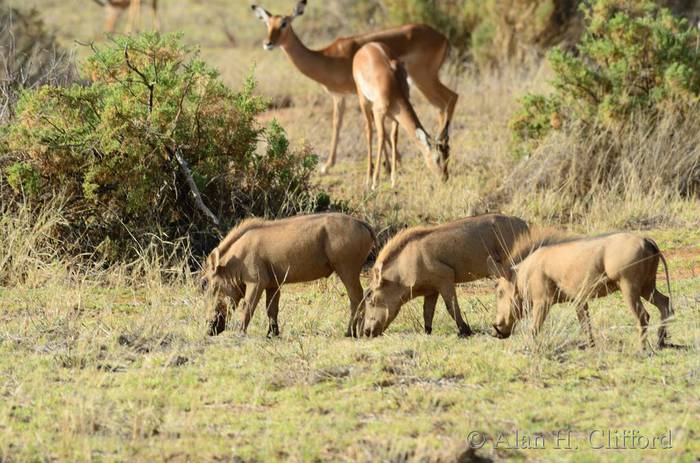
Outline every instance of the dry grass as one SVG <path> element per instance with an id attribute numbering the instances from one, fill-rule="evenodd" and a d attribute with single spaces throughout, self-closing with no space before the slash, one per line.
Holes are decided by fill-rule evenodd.
<path id="1" fill-rule="evenodd" d="M 284 288 L 280 310 L 282 337 L 267 340 L 264 308 L 260 307 L 245 339 L 228 331 L 215 339 L 205 336 L 208 300 L 197 293 L 191 277 L 180 265 L 166 264 L 146 254 L 133 266 L 59 274 L 39 266 L 25 281 L 42 281 L 41 285 L 17 284 L 0 290 L 0 455 L 2 461 L 71 460 L 188 461 L 253 460 L 452 461 L 466 450 L 466 435 L 477 429 L 493 439 L 475 454 L 487 459 L 658 459 L 688 461 L 698 452 L 700 349 L 699 277 L 684 277 L 687 260 L 680 257 L 670 260 L 677 315 L 669 327 L 672 341 L 688 348 L 639 354 L 636 322 L 617 295 L 590 304 L 597 347 L 580 351 L 579 346 L 584 339 L 571 306 L 559 305 L 552 312 L 540 337 L 532 338 L 526 320 L 509 340 L 496 340 L 485 334 L 493 320 L 494 300 L 488 283 L 469 285 L 459 289 L 460 306 L 478 335 L 461 340 L 445 310 L 438 309 L 433 336 L 422 335 L 420 301 L 409 302 L 386 335 L 373 341 L 342 338 L 347 315 L 345 292 L 337 278 Z M 672 450 L 593 450 L 585 434 L 596 429 L 635 429 L 648 436 L 672 432 Z M 495 441 L 502 432 L 513 447 L 515 430 L 528 434 L 543 433 L 549 446 L 543 450 L 516 449 Z M 554 436 L 558 429 L 571 429 L 580 452 L 554 449 Z M 697 231 L 679 240 L 679 234 L 660 240 L 661 247 L 682 249 L 698 239 Z M 657 327 L 658 315 L 652 310 L 652 331 Z"/>

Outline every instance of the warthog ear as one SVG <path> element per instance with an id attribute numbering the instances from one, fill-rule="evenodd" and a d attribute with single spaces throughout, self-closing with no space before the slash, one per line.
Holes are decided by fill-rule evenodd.
<path id="1" fill-rule="evenodd" d="M 300 16 L 304 14 L 305 8 L 307 4 L 307 0 L 300 0 L 302 1 L 298 2 L 293 11 L 291 17 L 294 18 L 298 16 Z"/>
<path id="2" fill-rule="evenodd" d="M 220 264 L 220 252 L 218 248 L 217 248 L 212 252 L 211 257 L 212 268 L 215 270 L 219 268 Z"/>
<path id="3" fill-rule="evenodd" d="M 272 15 L 271 14 L 270 12 L 263 8 L 259 6 L 255 5 L 251 5 L 251 9 L 255 12 L 256 16 L 261 20 L 266 22 L 267 23 Z"/>
<path id="4" fill-rule="evenodd" d="M 379 286 L 382 280 L 382 272 L 383 264 L 384 263 L 380 262 L 376 264 L 372 270 L 372 283 L 377 286 Z"/>

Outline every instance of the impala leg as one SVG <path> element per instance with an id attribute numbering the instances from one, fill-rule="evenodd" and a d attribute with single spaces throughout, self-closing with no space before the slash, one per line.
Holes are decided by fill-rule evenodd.
<path id="1" fill-rule="evenodd" d="M 336 161 L 337 147 L 339 137 L 339 133 L 342 125 L 345 111 L 345 100 L 343 96 L 333 95 L 333 129 L 329 156 L 326 162 L 321 169 L 321 173 L 324 174 L 328 172 L 330 168 L 334 166 Z"/>
<path id="2" fill-rule="evenodd" d="M 158 0 L 152 0 L 152 12 L 153 16 L 152 20 L 152 24 L 155 31 L 159 32 L 161 28 L 160 19 L 159 19 L 157 11 L 158 7 Z"/>
<path id="3" fill-rule="evenodd" d="M 120 15 L 120 10 L 108 4 L 104 7 L 105 9 L 105 19 L 104 28 L 105 32 L 109 33 L 113 33 L 116 28 L 116 24 Z"/>
<path id="4" fill-rule="evenodd" d="M 427 75 L 428 71 L 416 70 L 412 76 L 420 91 L 424 94 L 431 104 L 439 109 L 440 113 L 440 120 L 437 141 L 445 145 L 448 152 L 449 150 L 449 128 L 459 96 L 459 95 L 448 88 L 440 81 L 437 72 L 431 75 Z"/>
<path id="5" fill-rule="evenodd" d="M 367 146 L 367 165 L 365 185 L 368 189 L 371 183 L 373 168 L 372 148 L 373 130 L 373 123 L 371 109 L 371 103 L 361 96 L 360 101 L 361 110 L 365 119 L 365 127 Z"/>
<path id="6" fill-rule="evenodd" d="M 133 31 L 135 26 L 137 32 L 140 28 L 140 0 L 131 0 L 129 7 L 128 16 L 128 22 L 126 31 L 128 35 Z"/>
<path id="7" fill-rule="evenodd" d="M 398 137 L 399 125 L 397 121 L 392 121 L 391 142 L 391 149 L 392 153 L 391 162 L 391 187 L 394 188 L 396 184 L 397 168 L 398 154 L 397 147 Z"/>
<path id="8" fill-rule="evenodd" d="M 377 132 L 377 152 L 375 165 L 375 169 L 372 182 L 372 188 L 373 190 L 377 187 L 379 179 L 381 168 L 382 150 L 383 152 L 385 137 L 384 114 L 378 111 L 374 111 L 374 121 Z"/>

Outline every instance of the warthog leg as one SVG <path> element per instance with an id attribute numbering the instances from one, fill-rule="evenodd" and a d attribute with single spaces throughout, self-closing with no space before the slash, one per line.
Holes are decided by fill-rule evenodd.
<path id="1" fill-rule="evenodd" d="M 582 304 L 578 304 L 576 308 L 577 317 L 582 328 L 585 331 L 588 338 L 588 347 L 594 347 L 594 341 L 591 324 L 590 315 L 587 302 Z"/>
<path id="2" fill-rule="evenodd" d="M 345 336 L 359 337 L 361 335 L 356 330 L 357 322 L 356 317 L 358 309 L 363 302 L 363 290 L 359 278 L 360 271 L 359 268 L 357 270 L 353 269 L 336 269 L 336 273 L 346 289 L 350 302 L 350 316 Z"/>
<path id="3" fill-rule="evenodd" d="M 279 336 L 279 330 L 277 316 L 278 318 L 278 313 L 280 294 L 280 288 L 270 288 L 266 290 L 266 301 L 268 320 L 269 323 L 267 335 L 269 337 L 274 337 Z"/>
<path id="4" fill-rule="evenodd" d="M 262 293 L 262 289 L 257 285 L 247 285 L 245 295 L 241 309 L 241 322 L 239 327 L 239 331 L 244 334 L 246 331 Z"/>
<path id="5" fill-rule="evenodd" d="M 444 300 L 446 309 L 457 325 L 460 337 L 465 337 L 470 336 L 473 334 L 471 329 L 462 317 L 457 298 L 454 285 L 450 284 L 440 289 L 440 294 Z"/>
<path id="6" fill-rule="evenodd" d="M 649 315 L 644 307 L 640 297 L 640 290 L 635 286 L 624 280 L 619 283 L 623 298 L 638 320 L 640 337 L 641 349 L 645 350 L 647 346 L 647 331 L 649 319 Z"/>
<path id="7" fill-rule="evenodd" d="M 661 316 L 661 324 L 658 330 L 658 347 L 661 348 L 667 346 L 667 330 L 668 318 L 671 316 L 669 298 L 654 288 L 646 299 L 659 309 Z"/>
<path id="8" fill-rule="evenodd" d="M 551 304 L 543 301 L 533 301 L 532 305 L 533 321 L 533 333 L 535 336 L 540 332 L 546 318 L 548 314 L 549 310 Z"/>
<path id="9" fill-rule="evenodd" d="M 436 306 L 438 297 L 438 293 L 432 293 L 424 296 L 423 309 L 424 325 L 424 329 L 426 334 L 432 334 L 432 325 Z"/>

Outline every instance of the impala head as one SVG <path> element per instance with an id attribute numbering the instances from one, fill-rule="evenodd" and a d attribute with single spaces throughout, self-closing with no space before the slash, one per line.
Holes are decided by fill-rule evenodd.
<path id="1" fill-rule="evenodd" d="M 292 12 L 289 16 L 274 15 L 262 7 L 255 5 L 250 6 L 260 20 L 264 21 L 267 27 L 267 37 L 262 46 L 267 50 L 271 50 L 276 47 L 284 44 L 289 32 L 292 21 L 297 17 L 303 15 L 308 0 L 300 0 L 297 4 Z"/>
<path id="2" fill-rule="evenodd" d="M 442 137 L 437 140 L 435 144 L 435 152 L 433 156 L 436 163 L 440 171 L 443 181 L 447 181 L 449 179 L 448 166 L 450 153 L 449 150 L 448 137 Z"/>
<path id="3" fill-rule="evenodd" d="M 516 322 L 522 318 L 523 314 L 523 301 L 517 287 L 517 267 L 508 267 L 502 265 L 491 257 L 488 257 L 487 262 L 491 276 L 497 278 L 496 293 L 496 303 L 497 307 L 495 323 L 493 325 L 494 331 L 493 335 L 498 338 L 503 339 L 508 338 L 511 334 Z"/>
<path id="4" fill-rule="evenodd" d="M 416 130 L 416 136 L 421 143 L 430 151 L 430 157 L 434 171 L 440 176 L 443 181 L 447 181 L 449 177 L 448 169 L 449 153 L 446 142 L 442 140 L 433 141 L 421 127 Z"/>

